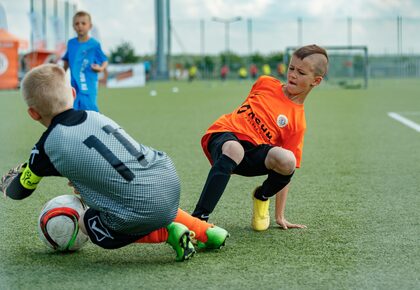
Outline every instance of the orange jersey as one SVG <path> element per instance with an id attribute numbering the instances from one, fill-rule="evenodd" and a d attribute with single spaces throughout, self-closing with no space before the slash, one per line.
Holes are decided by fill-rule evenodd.
<path id="1" fill-rule="evenodd" d="M 211 160 L 207 147 L 208 142 L 212 133 L 219 132 L 232 132 L 241 140 L 248 141 L 256 145 L 265 144 L 282 147 L 293 152 L 297 161 L 296 167 L 300 167 L 303 145 L 304 134 L 306 129 L 306 122 L 303 104 L 297 104 L 291 101 L 282 91 L 282 85 L 280 81 L 270 76 L 262 76 L 256 81 L 244 103 L 238 108 L 231 113 L 222 116 L 211 125 L 203 137 L 201 141 L 203 149 L 207 157 Z"/>

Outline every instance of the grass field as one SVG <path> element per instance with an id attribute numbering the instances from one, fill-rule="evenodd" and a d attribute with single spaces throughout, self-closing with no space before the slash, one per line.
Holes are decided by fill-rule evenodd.
<path id="1" fill-rule="evenodd" d="M 60 178 L 45 178 L 34 194 L 24 201 L 0 200 L 0 289 L 270 289 L 420 289 L 420 133 L 388 117 L 387 112 L 397 112 L 420 125 L 419 80 L 384 80 L 371 82 L 368 90 L 346 90 L 326 86 L 318 88 L 310 95 L 305 104 L 308 127 L 306 136 L 302 168 L 295 174 L 289 196 L 286 214 L 289 221 L 306 224 L 308 228 L 304 230 L 280 230 L 273 221 L 268 231 L 257 233 L 250 229 L 251 205 L 250 192 L 262 179 L 233 176 L 210 221 L 228 229 L 232 235 L 224 249 L 212 252 L 199 252 L 192 260 L 182 263 L 174 263 L 174 253 L 168 245 L 133 245 L 114 251 L 103 250 L 90 244 L 74 254 L 59 254 L 50 252 L 37 237 L 36 221 L 42 205 L 53 196 L 70 193 L 65 180 Z M 167 152 L 176 164 L 182 184 L 181 207 L 190 212 L 197 201 L 210 166 L 201 151 L 199 139 L 211 122 L 223 113 L 229 112 L 243 101 L 252 83 L 229 82 L 225 85 L 218 82 L 172 83 L 161 82 L 134 89 L 101 89 L 99 104 L 102 112 L 115 120 L 138 141 Z M 10 168 L 28 158 L 32 147 L 45 128 L 30 120 L 18 91 L 0 92 L 0 172 L 4 173 Z M 150 89 L 157 89 L 157 96 L 149 96 Z M 171 93 L 172 86 L 179 87 L 179 93 Z"/>

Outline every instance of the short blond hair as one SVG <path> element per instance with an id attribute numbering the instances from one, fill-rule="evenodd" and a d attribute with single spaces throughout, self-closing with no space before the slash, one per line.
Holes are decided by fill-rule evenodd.
<path id="1" fill-rule="evenodd" d="M 84 11 L 79 11 L 75 13 L 73 17 L 73 23 L 75 22 L 76 18 L 81 17 L 88 17 L 90 23 L 92 23 L 91 15 L 88 12 Z"/>
<path id="2" fill-rule="evenodd" d="M 73 104 L 72 90 L 63 68 L 55 64 L 44 64 L 33 69 L 27 73 L 22 82 L 21 89 L 22 95 L 24 100 L 28 106 L 34 108 L 41 116 L 51 118 L 68 108 L 72 108 Z"/>

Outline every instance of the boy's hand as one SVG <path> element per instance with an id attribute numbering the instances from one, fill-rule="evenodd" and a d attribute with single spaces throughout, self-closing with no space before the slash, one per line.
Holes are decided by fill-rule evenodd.
<path id="1" fill-rule="evenodd" d="M 283 219 L 278 218 L 280 219 L 276 219 L 276 222 L 282 229 L 286 230 L 290 228 L 308 228 L 304 225 L 300 224 L 295 224 L 289 223 L 286 219 L 282 218 Z"/>
<path id="2" fill-rule="evenodd" d="M 0 191 L 2 191 L 5 198 L 7 197 L 6 193 L 7 189 L 10 184 L 14 179 L 16 177 L 21 173 L 26 166 L 26 163 L 18 165 L 14 168 L 10 169 L 7 174 L 4 175 L 1 179 L 0 187 Z"/>
<path id="3" fill-rule="evenodd" d="M 97 64 L 92 64 L 91 67 L 93 71 L 98 72 L 98 73 L 103 71 L 103 67 Z"/>
<path id="4" fill-rule="evenodd" d="M 78 192 L 71 181 L 69 179 L 68 184 L 68 186 L 72 187 L 74 194 L 80 194 L 80 192 Z"/>

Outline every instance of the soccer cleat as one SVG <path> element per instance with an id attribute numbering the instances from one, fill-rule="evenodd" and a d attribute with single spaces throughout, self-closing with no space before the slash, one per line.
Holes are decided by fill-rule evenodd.
<path id="1" fill-rule="evenodd" d="M 197 241 L 197 247 L 200 249 L 220 249 L 225 245 L 226 239 L 231 235 L 224 229 L 216 226 L 212 226 L 214 227 L 211 227 L 206 230 L 206 234 L 208 239 L 207 242 L 203 243 L 204 242 Z"/>
<path id="2" fill-rule="evenodd" d="M 190 232 L 187 227 L 179 223 L 173 222 L 167 226 L 168 236 L 167 243 L 170 244 L 176 253 L 176 261 L 182 261 L 190 259 L 195 253 L 194 247 L 190 239 Z"/>
<path id="3" fill-rule="evenodd" d="M 253 201 L 252 220 L 252 226 L 253 230 L 258 231 L 262 231 L 266 230 L 269 226 L 270 222 L 269 209 L 269 200 L 265 201 L 260 200 L 254 197 L 256 190 L 260 187 L 258 187 L 253 191 L 252 196 Z"/>

